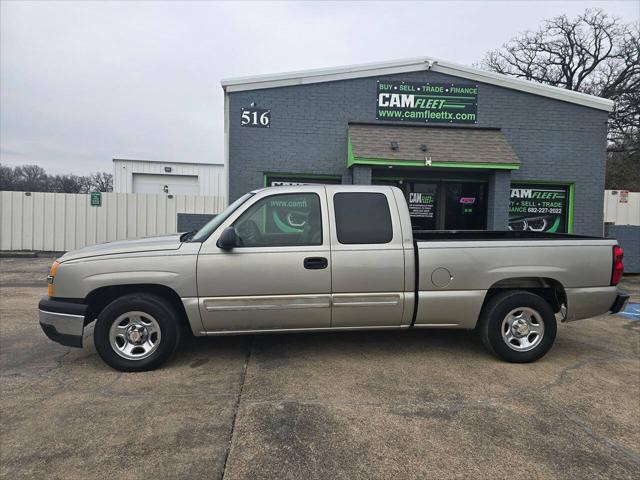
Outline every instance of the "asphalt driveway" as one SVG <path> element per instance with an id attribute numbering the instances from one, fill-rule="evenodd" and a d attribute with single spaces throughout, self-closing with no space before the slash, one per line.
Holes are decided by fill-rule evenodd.
<path id="1" fill-rule="evenodd" d="M 46 291 L 44 280 L 51 258 L 2 259 L 0 285 L 0 449 L 2 478 L 172 478 L 215 479 L 292 478 L 318 479 L 349 478 L 637 478 L 640 473 L 640 321 L 610 315 L 560 326 L 555 347 L 543 360 L 527 365 L 506 364 L 488 355 L 472 332 L 432 331 L 306 334 L 188 339 L 165 367 L 155 372 L 122 374 L 105 366 L 96 354 L 88 329 L 83 350 L 67 348 L 49 341 L 38 327 L 36 304 Z M 640 299 L 640 281 L 626 282 Z"/>

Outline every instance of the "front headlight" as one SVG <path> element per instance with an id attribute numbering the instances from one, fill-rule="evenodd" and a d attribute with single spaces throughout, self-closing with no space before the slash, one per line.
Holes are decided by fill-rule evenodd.
<path id="1" fill-rule="evenodd" d="M 53 263 L 50 270 L 49 275 L 47 278 L 48 288 L 48 296 L 53 298 L 54 294 L 54 281 L 58 267 L 59 267 L 60 263 L 56 259 Z"/>

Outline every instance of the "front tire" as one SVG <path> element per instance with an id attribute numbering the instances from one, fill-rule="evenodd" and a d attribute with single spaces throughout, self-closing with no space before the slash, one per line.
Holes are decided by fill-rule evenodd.
<path id="1" fill-rule="evenodd" d="M 557 326 L 554 313 L 548 302 L 539 296 L 529 292 L 520 290 L 513 290 L 497 294 L 488 300 L 483 308 L 479 322 L 479 332 L 484 345 L 493 353 L 500 358 L 509 362 L 518 363 L 528 363 L 539 359 L 549 351 L 555 341 Z"/>
<path id="2" fill-rule="evenodd" d="M 180 333 L 178 315 L 173 307 L 162 298 L 155 295 L 141 293 L 122 296 L 108 304 L 98 316 L 94 330 L 94 343 L 100 357 L 111 367 L 122 372 L 145 371 L 156 369 L 171 356 L 179 343 Z"/>

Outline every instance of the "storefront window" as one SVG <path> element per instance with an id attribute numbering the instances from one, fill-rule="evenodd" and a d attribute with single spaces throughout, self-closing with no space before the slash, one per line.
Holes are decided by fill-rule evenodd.
<path id="1" fill-rule="evenodd" d="M 436 212 L 438 192 L 438 183 L 424 183 L 410 182 L 408 192 L 405 192 L 412 224 L 413 230 L 432 230 L 436 229 Z"/>
<path id="2" fill-rule="evenodd" d="M 445 209 L 444 228 L 447 230 L 479 230 L 486 229 L 486 184 L 475 182 L 448 182 L 444 184 L 445 194 Z"/>
<path id="3" fill-rule="evenodd" d="M 403 191 L 408 204 L 413 230 L 482 230 L 487 228 L 487 210 L 486 201 L 487 183 L 483 181 L 471 181 L 440 179 L 426 180 L 409 178 L 405 179 L 399 178 L 393 179 L 381 177 L 374 178 L 373 184 L 395 185 Z"/>
<path id="4" fill-rule="evenodd" d="M 336 176 L 324 175 L 312 176 L 280 174 L 265 174 L 265 186 L 269 187 L 272 186 L 289 186 L 308 185 L 331 184 L 341 184 L 341 177 Z"/>
<path id="5" fill-rule="evenodd" d="M 524 183 L 513 183 L 511 187 L 509 217 L 509 230 L 550 232 L 554 233 L 565 233 L 570 232 L 571 198 L 571 187 L 567 185 Z"/>

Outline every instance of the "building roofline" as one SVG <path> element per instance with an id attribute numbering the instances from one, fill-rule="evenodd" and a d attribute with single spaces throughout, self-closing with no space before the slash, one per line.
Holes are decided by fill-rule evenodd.
<path id="1" fill-rule="evenodd" d="M 155 163 L 168 164 L 191 165 L 218 166 L 224 167 L 224 163 L 216 163 L 194 162 L 183 162 L 167 160 L 161 160 L 135 159 L 129 158 L 113 158 L 112 162 L 120 161 L 129 162 L 136 162 Z"/>
<path id="2" fill-rule="evenodd" d="M 610 112 L 614 109 L 614 102 L 608 99 L 529 81 L 429 57 L 418 58 L 317 69 L 223 79 L 221 83 L 224 90 L 229 93 L 252 90 L 309 84 L 317 83 L 429 70 L 440 73 L 507 88 Z"/>

